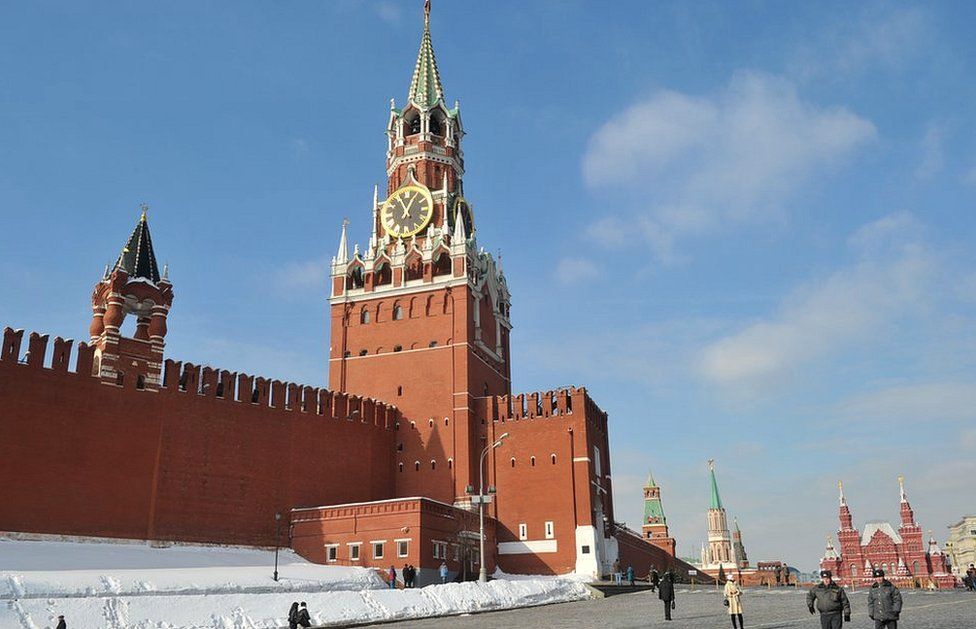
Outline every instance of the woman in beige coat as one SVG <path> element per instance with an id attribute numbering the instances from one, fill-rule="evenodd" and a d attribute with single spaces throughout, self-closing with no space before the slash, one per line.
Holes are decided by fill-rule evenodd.
<path id="1" fill-rule="evenodd" d="M 733 574 L 728 577 L 724 590 L 725 604 L 728 608 L 732 623 L 733 629 L 744 629 L 744 620 L 743 620 L 741 599 L 742 591 L 736 581 L 736 576 Z"/>

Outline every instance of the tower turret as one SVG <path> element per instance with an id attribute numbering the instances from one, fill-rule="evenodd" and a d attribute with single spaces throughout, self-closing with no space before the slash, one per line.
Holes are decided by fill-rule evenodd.
<path id="1" fill-rule="evenodd" d="M 647 481 L 643 489 L 644 501 L 644 512 L 642 526 L 642 533 L 645 540 L 674 556 L 676 545 L 675 539 L 670 537 L 666 518 L 661 500 L 660 488 L 656 483 L 650 471 Z"/>
<path id="2" fill-rule="evenodd" d="M 133 386 L 138 389 L 157 390 L 160 385 L 168 313 L 173 299 L 173 292 L 167 269 L 160 275 L 152 243 L 146 213 L 147 207 L 143 206 L 140 219 L 113 266 L 94 287 L 92 298 L 93 317 L 90 327 L 90 339 L 95 351 L 93 374 L 99 376 L 106 385 Z M 135 333 L 131 338 L 122 336 L 121 331 L 124 320 L 129 314 L 136 317 Z"/>
<path id="3" fill-rule="evenodd" d="M 712 566 L 717 569 L 720 565 L 727 570 L 736 567 L 727 520 L 726 512 L 722 504 L 715 475 L 715 467 L 713 458 L 708 460 L 710 487 L 710 505 L 707 513 L 708 527 L 708 553 Z"/>

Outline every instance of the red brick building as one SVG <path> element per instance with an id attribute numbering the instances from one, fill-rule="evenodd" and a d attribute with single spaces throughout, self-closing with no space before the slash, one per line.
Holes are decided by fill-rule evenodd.
<path id="1" fill-rule="evenodd" d="M 158 269 L 145 212 L 118 259 L 94 286 L 89 338 L 73 351 L 74 341 L 55 338 L 51 354 L 47 335 L 29 334 L 25 350 L 23 330 L 5 329 L 0 356 L 0 476 L 19 480 L 6 486 L 0 506 L 0 531 L 269 545 L 276 541 L 276 514 L 281 514 L 293 547 L 311 560 L 381 567 L 411 563 L 421 568 L 421 583 L 444 561 L 453 575 L 487 567 L 513 573 L 605 574 L 620 552 L 637 564 L 661 563 L 668 554 L 614 524 L 607 416 L 581 387 L 513 395 L 510 364 L 511 300 L 501 264 L 477 244 L 474 212 L 464 190 L 463 128 L 459 106 L 447 107 L 434 56 L 427 17 L 406 104 L 392 107 L 387 125 L 387 199 L 374 195 L 367 245 L 350 250 L 346 223 L 331 268 L 331 346 L 328 360 L 329 390 L 164 359 L 167 315 L 174 302 L 174 285 Z M 482 479 L 489 494 L 485 558 L 473 549 L 478 538 L 474 500 Z M 282 454 L 301 447 L 303 465 L 284 465 Z M 131 338 L 120 332 L 127 316 L 137 323 Z"/>
<path id="2" fill-rule="evenodd" d="M 843 491 L 843 484 L 839 482 L 839 514 L 840 526 L 837 536 L 840 547 L 839 553 L 828 536 L 825 554 L 821 561 L 821 569 L 831 570 L 835 579 L 842 583 L 858 586 L 868 586 L 873 582 L 872 573 L 874 569 L 884 569 L 887 579 L 902 587 L 920 587 L 953 588 L 956 580 L 950 573 L 947 559 L 932 536 L 926 545 L 923 541 L 922 528 L 914 521 L 914 512 L 907 498 L 903 478 L 899 477 L 901 523 L 896 531 L 888 522 L 874 521 L 866 523 L 862 534 L 853 525 L 853 519 Z"/>

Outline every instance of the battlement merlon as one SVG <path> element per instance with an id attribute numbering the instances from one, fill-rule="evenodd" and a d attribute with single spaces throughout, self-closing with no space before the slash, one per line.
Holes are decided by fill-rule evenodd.
<path id="1" fill-rule="evenodd" d="M 582 412 L 587 419 L 596 420 L 605 431 L 608 416 L 589 395 L 585 387 L 572 386 L 555 390 L 490 397 L 488 407 L 491 421 L 511 421 L 566 416 Z"/>
<path id="2" fill-rule="evenodd" d="M 166 359 L 162 366 L 163 376 L 158 389 L 139 389 L 137 379 L 129 378 L 111 386 L 151 394 L 174 395 L 190 395 L 274 409 L 283 412 L 295 412 L 329 417 L 394 430 L 403 416 L 397 407 L 375 399 L 304 385 Z M 87 378 L 101 385 L 105 384 L 95 369 L 95 348 L 83 342 L 77 345 L 75 371 L 70 370 L 73 340 L 55 337 L 51 356 L 46 355 L 50 336 L 33 332 L 29 334 L 27 350 L 22 354 L 24 330 L 5 327 L 0 348 L 0 378 L 7 368 Z"/>

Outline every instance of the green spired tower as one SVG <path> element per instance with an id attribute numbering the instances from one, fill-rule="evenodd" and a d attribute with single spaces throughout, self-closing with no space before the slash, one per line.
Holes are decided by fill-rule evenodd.
<path id="1" fill-rule="evenodd" d="M 643 489 L 644 499 L 644 513 L 642 523 L 642 534 L 645 541 L 666 551 L 669 555 L 674 556 L 676 545 L 675 539 L 669 536 L 669 532 L 660 494 L 660 488 L 654 480 L 653 475 L 649 472 L 647 481 Z"/>

